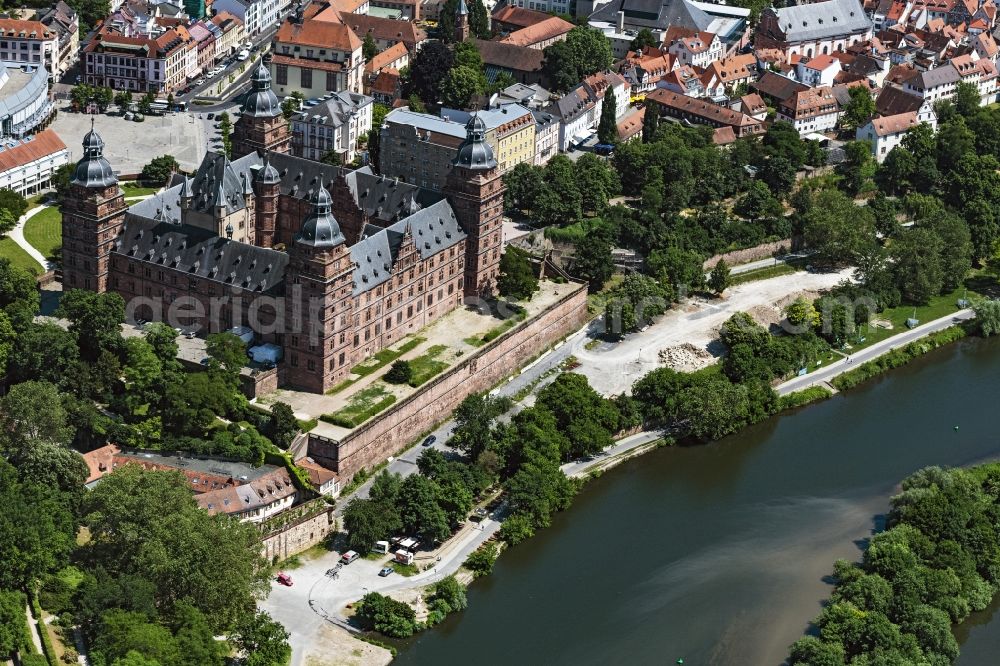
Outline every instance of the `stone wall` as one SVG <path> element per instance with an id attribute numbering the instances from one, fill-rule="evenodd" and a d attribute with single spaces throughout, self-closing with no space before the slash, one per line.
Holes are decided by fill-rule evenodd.
<path id="1" fill-rule="evenodd" d="M 777 254 L 783 254 L 798 249 L 801 244 L 798 238 L 791 238 L 762 244 L 754 247 L 737 250 L 713 256 L 703 263 L 703 269 L 707 271 L 712 269 L 723 258 L 730 267 L 763 259 L 773 257 Z"/>
<path id="2" fill-rule="evenodd" d="M 487 390 L 512 373 L 557 340 L 580 328 L 587 318 L 587 290 L 584 284 L 535 317 L 480 348 L 451 369 L 423 386 L 419 391 L 350 433 L 339 443 L 311 436 L 309 444 L 309 454 L 326 464 L 332 464 L 345 483 L 359 470 L 372 467 L 407 448 L 420 435 L 445 420 L 463 399 L 471 393 Z"/>
<path id="3" fill-rule="evenodd" d="M 326 506 L 316 515 L 314 511 L 307 513 L 304 517 L 263 536 L 261 542 L 263 555 L 271 562 L 280 561 L 320 543 L 330 534 L 336 530 L 336 520 L 333 507 L 326 504 L 324 499 L 314 500 Z"/>

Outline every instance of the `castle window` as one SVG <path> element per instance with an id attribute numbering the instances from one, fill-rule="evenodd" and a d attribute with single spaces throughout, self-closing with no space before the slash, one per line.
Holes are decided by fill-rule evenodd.
<path id="1" fill-rule="evenodd" d="M 297 354 L 292 353 L 291 358 L 291 364 L 294 368 L 298 366 L 298 359 Z"/>
<path id="2" fill-rule="evenodd" d="M 307 363 L 307 367 L 309 371 L 313 371 L 316 369 L 314 360 L 308 360 Z"/>
<path id="3" fill-rule="evenodd" d="M 343 351 L 339 355 L 338 361 L 341 366 L 345 363 L 345 355 Z"/>

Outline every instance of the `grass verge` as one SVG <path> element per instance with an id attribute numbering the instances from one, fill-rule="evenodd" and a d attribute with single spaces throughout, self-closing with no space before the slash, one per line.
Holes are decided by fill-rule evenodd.
<path id="1" fill-rule="evenodd" d="M 145 196 L 155 194 L 159 188 L 151 187 L 144 187 L 135 182 L 126 182 L 121 184 L 121 187 L 126 197 Z"/>
<path id="2" fill-rule="evenodd" d="M 513 316 L 506 319 L 498 326 L 491 329 L 481 336 L 472 336 L 464 339 L 465 343 L 475 347 L 481 346 L 494 340 L 512 328 L 527 317 L 527 312 L 522 309 Z"/>
<path id="3" fill-rule="evenodd" d="M 57 207 L 47 207 L 27 220 L 24 229 L 24 236 L 28 243 L 49 259 L 53 258 L 57 249 L 61 247 L 62 242 L 61 231 L 61 214 Z"/>
<path id="4" fill-rule="evenodd" d="M 354 428 L 392 404 L 396 401 L 396 396 L 389 393 L 381 386 L 375 385 L 364 389 L 352 396 L 347 406 L 333 413 L 321 415 L 320 419 L 331 424 L 349 428 Z"/>
<path id="5" fill-rule="evenodd" d="M 391 565 L 395 572 L 400 575 L 406 577 L 410 577 L 420 572 L 416 565 L 410 564 L 409 565 L 394 561 L 392 561 Z"/>
<path id="6" fill-rule="evenodd" d="M 768 279 L 801 271 L 802 269 L 801 264 L 781 263 L 779 264 L 732 275 L 730 283 L 733 286 L 749 282 Z"/>
<path id="7" fill-rule="evenodd" d="M 839 390 L 848 390 L 888 370 L 899 367 L 924 354 L 939 347 L 956 341 L 966 336 L 966 330 L 959 326 L 953 326 L 915 341 L 882 355 L 832 379 L 830 383 Z"/>
<path id="8" fill-rule="evenodd" d="M 375 354 L 372 358 L 351 368 L 351 373 L 364 377 L 374 373 L 386 365 L 394 361 L 423 342 L 426 338 L 416 337 L 405 342 L 396 349 L 389 348 L 381 350 Z M 339 385 L 327 393 L 335 392 L 341 390 L 341 385 Z"/>

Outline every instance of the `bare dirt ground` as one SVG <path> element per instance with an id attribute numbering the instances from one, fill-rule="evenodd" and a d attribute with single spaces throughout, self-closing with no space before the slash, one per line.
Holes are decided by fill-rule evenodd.
<path id="1" fill-rule="evenodd" d="M 721 299 L 694 299 L 673 308 L 643 332 L 630 335 L 610 349 L 603 345 L 591 350 L 581 347 L 573 352 L 581 364 L 575 371 L 587 376 L 591 385 L 600 393 L 610 395 L 629 391 L 634 381 L 655 368 L 665 365 L 688 371 L 711 365 L 720 350 L 717 341 L 719 327 L 736 311 L 748 312 L 762 323 L 777 323 L 781 317 L 781 307 L 801 295 L 811 298 L 851 277 L 853 268 L 837 272 L 812 273 L 800 272 L 743 284 L 730 288 Z"/>
<path id="2" fill-rule="evenodd" d="M 391 662 L 392 657 L 388 650 L 360 641 L 344 629 L 328 624 L 318 626 L 308 650 L 300 663 L 306 666 L 385 666 Z"/>

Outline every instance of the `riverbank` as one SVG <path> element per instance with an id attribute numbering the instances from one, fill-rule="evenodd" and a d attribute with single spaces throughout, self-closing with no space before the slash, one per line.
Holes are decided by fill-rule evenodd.
<path id="1" fill-rule="evenodd" d="M 455 655 L 480 654 L 483 643 L 496 639 L 496 625 L 502 621 L 505 634 L 519 637 L 501 653 L 481 655 L 484 666 L 520 661 L 531 663 L 661 663 L 683 657 L 688 664 L 779 664 L 831 592 L 825 577 L 834 558 L 858 559 L 862 542 L 882 527 L 882 513 L 899 480 L 924 465 L 963 465 L 996 454 L 995 429 L 990 418 L 995 373 L 1000 372 L 1000 342 L 971 338 L 962 344 L 943 347 L 873 382 L 803 410 L 762 422 L 723 440 L 702 446 L 662 448 L 627 462 L 589 483 L 568 511 L 555 515 L 551 526 L 523 544 L 503 552 L 493 576 L 469 588 L 469 609 L 401 647 L 397 664 L 454 663 Z M 594 548 L 595 540 L 629 547 Z"/>

